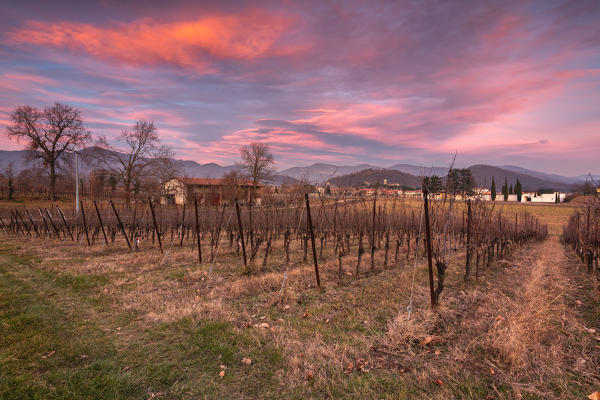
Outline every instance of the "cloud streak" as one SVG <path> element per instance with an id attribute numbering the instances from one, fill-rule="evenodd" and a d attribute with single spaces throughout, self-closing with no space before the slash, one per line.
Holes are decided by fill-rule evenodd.
<path id="1" fill-rule="evenodd" d="M 80 107 L 92 132 L 112 137 L 139 118 L 155 119 L 166 143 L 173 145 L 179 156 L 203 162 L 234 162 L 240 145 L 257 139 L 272 145 L 280 166 L 321 161 L 390 165 L 401 161 L 445 165 L 456 150 L 459 154 L 459 163 L 514 163 L 555 172 L 576 174 L 596 169 L 597 145 L 592 142 L 600 130 L 600 26 L 600 2 L 534 1 L 525 3 L 500 1 L 461 4 L 405 1 L 399 2 L 345 2 L 343 6 L 332 2 L 277 4 L 266 2 L 207 3 L 201 7 L 175 1 L 168 10 L 148 4 L 130 4 L 122 9 L 109 3 L 71 7 L 66 17 L 42 4 L 34 11 L 18 4 L 5 12 L 5 31 L 0 33 L 0 120 L 7 121 L 10 110 L 23 102 L 41 106 L 59 100 Z M 0 146 L 13 146 L 2 136 Z"/>
<path id="2" fill-rule="evenodd" d="M 5 35 L 4 43 L 10 46 L 30 45 L 66 49 L 76 52 L 84 52 L 92 57 L 137 65 L 145 65 L 163 63 L 192 68 L 204 72 L 211 72 L 211 60 L 218 59 L 250 60 L 280 54 L 286 54 L 286 48 L 276 45 L 279 37 L 293 23 L 289 18 L 257 12 L 240 15 L 218 16 L 207 16 L 195 20 L 170 23 L 161 23 L 148 18 L 110 27 L 104 27 L 84 23 L 62 22 L 50 24 L 34 20 L 26 21 L 23 26 Z"/>

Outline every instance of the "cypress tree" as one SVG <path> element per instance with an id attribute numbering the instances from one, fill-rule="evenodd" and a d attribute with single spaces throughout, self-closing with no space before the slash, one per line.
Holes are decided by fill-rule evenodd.
<path id="1" fill-rule="evenodd" d="M 505 176 L 505 182 L 502 188 L 502 192 L 504 199 L 504 201 L 508 201 L 508 194 L 509 196 L 508 187 L 507 179 Z"/>
<path id="2" fill-rule="evenodd" d="M 517 201 L 520 202 L 521 202 L 522 196 L 522 186 L 518 178 L 515 187 L 515 193 L 517 196 Z"/>
<path id="3" fill-rule="evenodd" d="M 509 194 L 512 194 L 510 195 L 514 194 L 513 186 L 511 183 L 509 190 Z"/>
<path id="4" fill-rule="evenodd" d="M 491 197 L 492 201 L 495 201 L 497 196 L 496 186 L 495 182 L 494 177 L 492 177 L 491 192 Z"/>

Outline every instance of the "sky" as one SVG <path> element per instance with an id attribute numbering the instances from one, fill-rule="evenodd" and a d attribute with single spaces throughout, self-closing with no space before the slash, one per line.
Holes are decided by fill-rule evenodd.
<path id="1" fill-rule="evenodd" d="M 79 108 L 92 134 L 114 139 L 138 120 L 153 120 L 158 127 L 162 143 L 172 146 L 177 158 L 231 165 L 239 158 L 239 146 L 258 141 L 271 145 L 279 169 L 321 162 L 343 165 L 369 163 L 384 167 L 400 163 L 447 167 L 456 152 L 458 167 L 474 164 L 513 165 L 566 175 L 600 172 L 600 1 L 363 1 L 217 1 L 213 2 L 117 1 L 80 2 L 19 0 L 0 2 L 0 149 L 11 150 L 25 147 L 5 135 L 11 111 L 25 103 L 42 108 L 58 101 Z"/>

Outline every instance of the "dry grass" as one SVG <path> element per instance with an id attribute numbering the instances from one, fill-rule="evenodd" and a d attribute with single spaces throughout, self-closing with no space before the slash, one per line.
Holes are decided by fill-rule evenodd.
<path id="1" fill-rule="evenodd" d="M 7 252 L 39 259 L 21 269 L 52 278 L 46 285 L 55 285 L 60 280 L 91 279 L 91 283 L 73 292 L 73 285 L 57 288 L 53 300 L 66 309 L 79 307 L 112 334 L 116 326 L 123 327 L 122 333 L 113 339 L 119 351 L 128 351 L 133 343 L 144 341 L 144 331 L 179 325 L 181 320 L 202 321 L 225 321 L 258 348 L 266 343 L 281 353 L 281 363 L 273 372 L 282 397 L 403 398 L 523 398 L 529 396 L 551 398 L 571 398 L 589 391 L 600 383 L 594 374 L 600 364 L 593 336 L 583 327 L 600 329 L 589 324 L 600 301 L 597 296 L 585 299 L 587 314 L 573 304 L 588 287 L 573 280 L 573 264 L 559 244 L 556 233 L 573 209 L 561 206 L 503 205 L 508 214 L 525 209 L 549 223 L 554 234 L 548 241 L 517 250 L 511 258 L 498 263 L 485 271 L 481 280 L 465 284 L 462 278 L 463 254 L 457 253 L 451 262 L 441 305 L 434 311 L 430 309 L 424 260 L 419 260 L 416 270 L 411 319 L 407 318 L 414 262 L 381 270 L 383 252 L 377 252 L 378 269 L 373 273 L 368 272 L 368 255 L 359 278 L 344 274 L 342 286 L 337 284 L 337 261 L 320 262 L 324 291 L 316 289 L 313 266 L 300 261 L 297 255 L 289 269 L 282 264 L 282 254 L 274 254 L 266 271 L 258 271 L 250 276 L 244 275 L 240 259 L 231 248 L 223 248 L 216 263 L 197 265 L 192 247 L 171 247 L 167 258 L 154 251 L 130 253 L 122 249 L 89 248 L 75 244 L 33 241 L 16 248 L 13 242 Z M 186 374 L 179 370 L 170 383 L 195 385 L 192 378 L 175 379 Z M 354 273 L 355 255 L 344 258 L 344 271 Z M 224 390 L 222 397 L 262 397 L 254 395 L 238 396 Z M 165 357 L 181 357 L 173 347 Z M 357 369 L 358 364 L 367 366 L 368 373 Z M 270 324 L 268 328 L 255 327 L 262 323 Z M 199 386 L 189 392 L 201 394 Z M 144 359 L 138 361 L 140 369 L 144 367 Z M 176 340 L 167 336 L 160 340 Z M 269 365 L 255 366 L 268 369 Z"/>

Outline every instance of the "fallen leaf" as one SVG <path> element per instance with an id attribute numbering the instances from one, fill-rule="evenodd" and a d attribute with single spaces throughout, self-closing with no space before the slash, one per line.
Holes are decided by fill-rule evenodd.
<path id="1" fill-rule="evenodd" d="M 588 394 L 588 399 L 593 400 L 600 400 L 600 391 L 597 391 L 593 393 L 589 395 Z"/>
<path id="2" fill-rule="evenodd" d="M 352 273 L 350 272 L 346 272 L 344 273 L 348 276 L 352 276 Z"/>
<path id="3" fill-rule="evenodd" d="M 89 357 L 86 355 L 82 355 L 81 354 L 80 359 L 86 359 Z"/>
<path id="4" fill-rule="evenodd" d="M 490 368 L 490 374 L 494 375 L 495 373 L 493 369 L 494 368 Z"/>
<path id="5" fill-rule="evenodd" d="M 435 350 L 434 354 L 435 352 L 435 355 L 439 355 L 442 353 L 438 350 Z"/>
<path id="6" fill-rule="evenodd" d="M 53 350 L 48 353 L 48 354 L 41 356 L 42 359 L 46 359 L 50 357 L 56 353 L 56 352 L 57 351 Z"/>
<path id="7" fill-rule="evenodd" d="M 309 370 L 306 375 L 306 380 L 310 380 L 313 379 L 314 375 L 312 371 Z"/>
<path id="8" fill-rule="evenodd" d="M 225 372 L 223 369 L 221 372 L 220 370 L 219 377 L 222 378 L 223 378 L 225 374 Z"/>
<path id="9" fill-rule="evenodd" d="M 290 305 L 288 305 L 286 304 L 283 308 L 283 310 L 289 310 L 290 309 Z"/>
<path id="10" fill-rule="evenodd" d="M 252 360 L 250 358 L 244 357 L 241 362 L 243 362 L 241 363 L 247 366 L 251 364 Z"/>
<path id="11" fill-rule="evenodd" d="M 270 328 L 270 325 L 268 323 L 264 322 L 258 325 L 259 328 L 266 328 L 266 329 Z"/>
<path id="12" fill-rule="evenodd" d="M 440 380 L 438 379 L 434 381 L 436 382 L 436 383 L 441 386 L 443 385 L 443 382 Z"/>
<path id="13" fill-rule="evenodd" d="M 420 346 L 424 347 L 425 346 L 432 342 L 433 338 L 432 336 L 429 336 L 420 341 Z"/>
<path id="14" fill-rule="evenodd" d="M 576 300 L 576 304 L 580 306 L 583 304 L 580 300 Z"/>
<path id="15" fill-rule="evenodd" d="M 221 370 L 222 369 L 226 369 L 227 368 L 226 365 L 220 365 Z"/>
<path id="16" fill-rule="evenodd" d="M 308 318 L 310 315 L 308 311 L 307 311 L 303 314 L 303 318 Z"/>
<path id="17" fill-rule="evenodd" d="M 596 333 L 596 329 L 592 328 L 585 328 L 586 331 L 590 333 Z"/>
<path id="18" fill-rule="evenodd" d="M 344 371 L 345 374 L 347 374 L 351 373 L 354 367 L 354 363 L 352 362 L 350 362 L 347 366 L 345 370 Z"/>
<path id="19" fill-rule="evenodd" d="M 368 367 L 369 361 L 360 358 L 356 360 L 356 366 L 357 370 L 359 370 L 363 372 L 369 372 L 370 370 L 369 365 Z"/>

